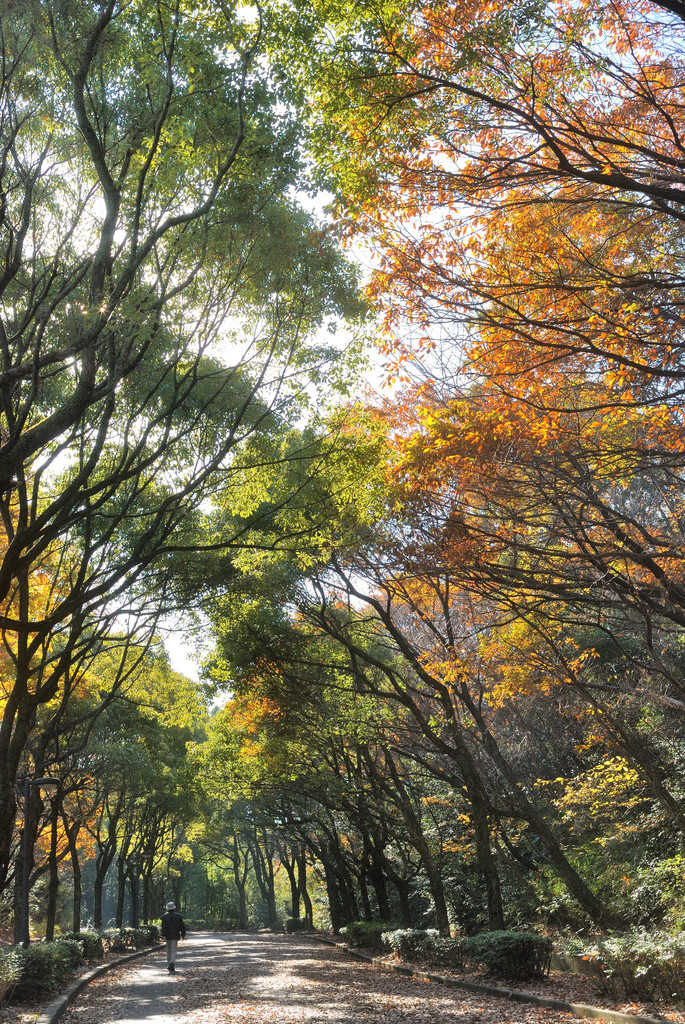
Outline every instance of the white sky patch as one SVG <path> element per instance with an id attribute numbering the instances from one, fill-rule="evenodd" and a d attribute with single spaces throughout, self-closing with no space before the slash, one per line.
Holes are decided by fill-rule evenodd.
<path id="1" fill-rule="evenodd" d="M 173 670 L 186 676 L 195 682 L 200 682 L 200 663 L 204 653 L 202 639 L 208 635 L 208 625 L 199 626 L 179 620 L 167 619 L 162 626 L 163 643 L 169 659 L 170 666 Z"/>

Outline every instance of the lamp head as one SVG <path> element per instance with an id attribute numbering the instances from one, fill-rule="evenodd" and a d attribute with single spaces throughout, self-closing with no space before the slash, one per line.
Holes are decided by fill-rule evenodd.
<path id="1" fill-rule="evenodd" d="M 60 786 L 60 780 L 52 777 L 43 777 L 31 781 L 31 785 L 36 785 L 47 792 L 50 796 L 54 796 Z"/>

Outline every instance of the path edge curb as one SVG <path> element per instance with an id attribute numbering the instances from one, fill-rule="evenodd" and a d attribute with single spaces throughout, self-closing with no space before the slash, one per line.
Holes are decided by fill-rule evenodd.
<path id="1" fill-rule="evenodd" d="M 163 947 L 159 944 L 152 947 L 137 951 L 126 956 L 99 966 L 88 971 L 78 977 L 62 992 L 36 1017 L 35 1024 L 56 1024 L 79 993 L 92 981 L 121 965 L 158 951 Z"/>
<path id="2" fill-rule="evenodd" d="M 602 1020 L 614 1024 L 665 1024 L 664 1018 L 660 1018 L 635 1014 L 579 1003 L 571 1003 L 519 990 L 510 990 L 468 981 L 464 981 L 447 976 L 419 970 L 403 965 L 393 964 L 353 949 L 347 944 L 320 936 L 310 936 L 314 941 L 333 946 L 354 958 L 421 980 L 427 980 L 447 986 L 506 999 L 517 1002 L 528 1003 L 573 1014 L 577 1016 Z"/>

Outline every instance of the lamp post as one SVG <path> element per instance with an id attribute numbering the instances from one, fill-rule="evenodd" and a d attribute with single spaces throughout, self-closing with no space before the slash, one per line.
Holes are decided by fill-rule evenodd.
<path id="1" fill-rule="evenodd" d="M 29 922 L 29 814 L 30 791 L 32 786 L 38 786 L 53 794 L 58 790 L 60 784 L 59 780 L 51 777 L 44 777 L 35 779 L 25 778 L 24 783 L 24 817 L 22 843 L 22 947 L 27 949 L 30 943 Z"/>

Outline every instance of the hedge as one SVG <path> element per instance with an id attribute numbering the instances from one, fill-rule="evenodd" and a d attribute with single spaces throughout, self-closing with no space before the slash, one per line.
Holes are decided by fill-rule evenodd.
<path id="1" fill-rule="evenodd" d="M 493 976 L 508 980 L 525 980 L 548 973 L 553 948 L 551 940 L 534 932 L 502 931 L 492 931 L 468 938 L 462 941 L 465 960 L 475 966 L 483 966 Z"/>
<path id="2" fill-rule="evenodd" d="M 21 961 L 17 949 L 12 947 L 0 948 L 0 1003 L 6 1000 L 12 993 L 21 976 Z"/>
<path id="3" fill-rule="evenodd" d="M 475 967 L 482 966 L 491 974 L 497 977 L 510 980 L 522 980 L 546 973 L 549 969 L 552 947 L 551 940 L 532 932 L 495 931 L 468 938 L 441 938 L 435 930 L 400 929 L 383 933 L 382 944 L 404 960 L 427 961 L 437 967 L 458 970 L 468 963 Z"/>
<path id="4" fill-rule="evenodd" d="M 341 929 L 341 933 L 349 945 L 355 948 L 364 948 L 379 952 L 383 950 L 383 933 L 393 930 L 393 926 L 387 923 L 374 921 L 357 921 L 350 923 Z"/>
<path id="5" fill-rule="evenodd" d="M 290 917 L 285 919 L 284 927 L 286 932 L 289 933 L 304 930 L 306 922 L 306 919 L 298 917 L 294 918 Z"/>
<path id="6" fill-rule="evenodd" d="M 685 933 L 649 932 L 635 929 L 628 932 L 599 939 L 587 940 L 575 937 L 563 941 L 561 952 L 574 956 L 583 970 L 598 981 L 606 993 L 613 997 L 625 997 L 648 1001 L 659 998 L 685 998 Z"/>
<path id="7" fill-rule="evenodd" d="M 79 942 L 72 940 L 61 940 L 52 942 L 35 942 L 25 949 L 21 947 L 14 947 L 20 966 L 20 975 L 14 987 L 12 998 L 18 1001 L 51 995 L 63 986 L 75 969 L 84 962 L 83 952 Z"/>
<path id="8" fill-rule="evenodd" d="M 159 930 L 156 925 L 147 925 L 136 928 L 127 927 L 120 930 L 114 929 L 108 929 L 102 935 L 108 949 L 114 952 L 121 952 L 135 950 L 154 943 L 159 934 Z"/>
<path id="9" fill-rule="evenodd" d="M 439 934 L 436 929 L 398 929 L 393 931 L 383 932 L 382 941 L 385 948 L 392 951 L 400 958 L 410 960 L 419 960 L 430 958 L 434 955 Z"/>
<path id="10" fill-rule="evenodd" d="M 59 935 L 57 941 L 73 940 L 79 943 L 83 953 L 83 957 L 88 961 L 102 959 L 104 955 L 104 945 L 102 936 L 93 932 L 66 932 Z"/>

